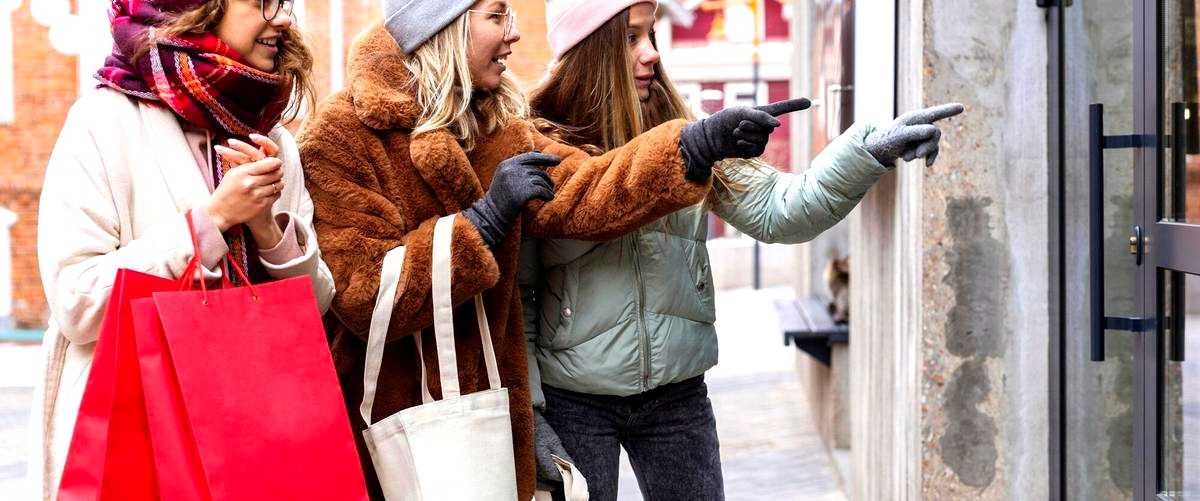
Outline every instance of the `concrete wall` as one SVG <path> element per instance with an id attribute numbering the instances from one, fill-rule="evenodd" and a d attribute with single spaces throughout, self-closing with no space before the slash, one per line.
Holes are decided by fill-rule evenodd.
<path id="1" fill-rule="evenodd" d="M 898 98 L 899 112 L 951 101 L 966 103 L 968 113 L 944 125 L 943 152 L 936 166 L 907 165 L 877 186 L 855 218 L 851 234 L 852 280 L 879 285 L 872 288 L 852 287 L 852 353 L 855 481 L 850 494 L 856 499 L 1016 499 L 1045 497 L 1047 488 L 1048 232 L 1046 133 L 1046 27 L 1044 11 L 1031 2 L 974 2 L 969 9 L 956 0 L 903 0 L 899 3 Z"/>

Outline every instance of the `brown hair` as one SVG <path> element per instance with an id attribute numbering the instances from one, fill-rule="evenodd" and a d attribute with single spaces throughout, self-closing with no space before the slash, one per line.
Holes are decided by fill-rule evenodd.
<path id="1" fill-rule="evenodd" d="M 291 90 L 292 98 L 281 120 L 284 124 L 296 119 L 303 108 L 313 109 L 315 102 L 315 89 L 312 80 L 313 55 L 305 42 L 301 33 L 294 25 L 280 32 L 279 51 L 276 56 L 275 73 L 285 78 L 284 87 Z M 182 13 L 172 21 L 156 27 L 154 34 L 155 38 L 144 41 L 134 56 L 135 60 L 146 54 L 155 43 L 164 38 L 186 34 L 198 34 L 212 31 L 223 18 L 228 2 L 237 0 L 209 0 L 202 5 Z"/>
<path id="2" fill-rule="evenodd" d="M 674 119 L 694 120 L 694 116 L 687 104 L 666 74 L 661 61 L 655 63 L 649 98 L 644 102 L 639 99 L 626 43 L 630 9 L 625 9 L 564 54 L 553 66 L 531 95 L 529 101 L 534 122 L 541 132 L 555 140 L 576 146 L 594 155 L 617 148 L 654 127 Z M 761 161 L 728 160 L 720 162 L 714 172 L 718 194 L 745 188 L 730 179 L 725 169 L 748 167 L 757 168 L 766 167 Z M 657 42 L 652 32 L 651 41 L 657 49 Z"/>

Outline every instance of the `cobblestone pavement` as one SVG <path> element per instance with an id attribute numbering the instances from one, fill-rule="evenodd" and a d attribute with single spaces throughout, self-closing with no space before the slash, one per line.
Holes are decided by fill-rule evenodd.
<path id="1" fill-rule="evenodd" d="M 790 289 L 770 289 L 762 291 L 737 290 L 719 293 L 717 301 L 721 364 L 708 373 L 707 380 L 718 423 L 727 500 L 844 500 L 836 485 L 832 468 L 813 427 L 801 386 L 793 369 L 794 348 L 783 346 L 770 301 L 773 297 L 790 297 Z M 18 488 L 26 469 L 25 455 L 30 401 L 40 349 L 36 344 L 0 343 L 0 498 Z M 620 500 L 642 499 L 628 463 L 623 461 Z"/>

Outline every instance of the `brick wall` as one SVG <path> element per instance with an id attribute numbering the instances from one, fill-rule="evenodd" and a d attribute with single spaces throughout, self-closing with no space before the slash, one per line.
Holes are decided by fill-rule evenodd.
<path id="1" fill-rule="evenodd" d="M 77 57 L 57 53 L 49 43 L 49 29 L 36 23 L 29 13 L 28 0 L 12 16 L 15 62 L 16 121 L 12 124 L 0 124 L 0 205 L 16 213 L 19 219 L 13 230 L 13 278 L 14 320 L 18 327 L 33 328 L 44 326 L 47 318 L 47 309 L 38 271 L 36 256 L 37 205 L 45 166 L 70 106 L 77 96 Z M 515 0 L 514 5 L 523 37 L 508 62 L 513 71 L 528 89 L 540 78 L 550 57 L 545 39 L 544 0 Z M 319 100 L 332 92 L 331 80 L 330 0 L 307 0 L 306 25 L 302 27 L 314 52 L 314 82 Z M 342 54 L 347 55 L 352 42 L 362 30 L 380 18 L 380 0 L 342 0 Z"/>
<path id="2" fill-rule="evenodd" d="M 38 24 L 31 18 L 28 1 L 12 15 L 14 53 L 15 121 L 11 124 L 0 124 L 0 205 L 16 213 L 19 219 L 12 229 L 13 277 L 13 319 L 17 327 L 38 327 L 44 325 L 47 315 L 46 304 L 40 281 L 36 256 L 37 203 L 45 166 L 67 112 L 77 93 L 77 57 L 60 54 L 51 47 L 48 36 L 49 29 Z"/>
<path id="3" fill-rule="evenodd" d="M 508 65 L 511 71 L 518 79 L 526 90 L 532 90 L 543 76 L 551 58 L 551 52 L 546 39 L 545 8 L 545 0 L 517 0 L 512 2 L 513 8 L 518 14 L 518 27 L 521 34 L 521 39 L 513 48 L 514 53 L 508 58 Z"/>

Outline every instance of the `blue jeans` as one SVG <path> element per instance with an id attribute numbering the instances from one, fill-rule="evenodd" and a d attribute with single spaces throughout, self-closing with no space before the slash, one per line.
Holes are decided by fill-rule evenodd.
<path id="1" fill-rule="evenodd" d="M 617 497 L 620 449 L 626 450 L 643 495 L 647 501 L 700 500 L 724 500 L 723 482 L 715 420 L 702 375 L 691 379 L 666 385 L 641 394 L 624 397 L 584 394 L 543 386 L 547 406 L 544 416 L 560 437 L 564 447 L 588 482 L 590 499 L 594 501 L 615 501 Z"/>

